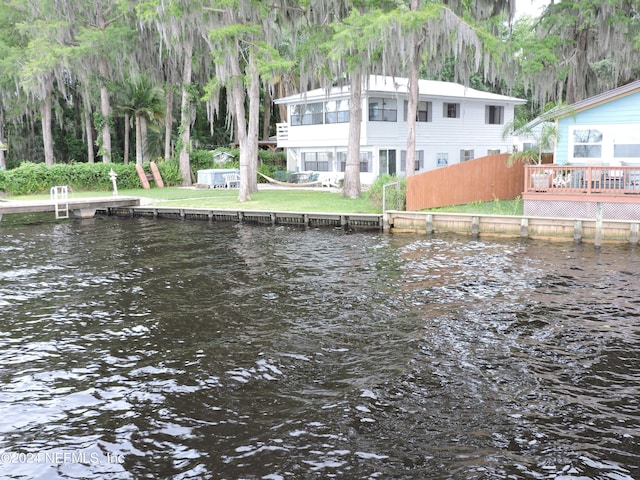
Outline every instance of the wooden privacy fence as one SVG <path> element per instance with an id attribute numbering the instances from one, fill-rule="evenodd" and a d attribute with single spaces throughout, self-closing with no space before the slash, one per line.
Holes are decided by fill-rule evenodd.
<path id="1" fill-rule="evenodd" d="M 516 162 L 511 166 L 506 165 L 510 154 L 496 154 L 415 175 L 407 178 L 407 190 L 406 207 L 408 211 L 413 211 L 452 205 L 472 203 L 477 201 L 508 200 L 514 199 L 522 194 L 524 186 L 524 165 L 520 162 Z"/>

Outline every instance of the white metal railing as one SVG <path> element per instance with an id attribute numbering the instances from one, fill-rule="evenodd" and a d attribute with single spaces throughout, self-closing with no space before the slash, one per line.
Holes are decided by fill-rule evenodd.
<path id="1" fill-rule="evenodd" d="M 50 189 L 50 195 L 51 199 L 54 203 L 55 213 L 56 219 L 64 219 L 69 218 L 68 190 L 68 186 L 55 186 Z"/>

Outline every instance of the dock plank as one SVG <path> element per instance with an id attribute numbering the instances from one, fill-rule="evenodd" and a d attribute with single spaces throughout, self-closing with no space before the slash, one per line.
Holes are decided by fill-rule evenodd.
<path id="1" fill-rule="evenodd" d="M 140 205 L 140 198 L 136 197 L 87 197 L 89 198 L 68 199 L 69 210 L 90 210 L 121 207 L 131 207 Z M 55 212 L 55 202 L 51 200 L 35 200 L 31 201 L 9 200 L 0 201 L 0 217 L 4 214 L 51 212 Z"/>

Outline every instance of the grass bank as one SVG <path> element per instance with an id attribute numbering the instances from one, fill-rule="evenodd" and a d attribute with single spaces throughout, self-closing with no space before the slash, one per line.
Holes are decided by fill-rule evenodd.
<path id="1" fill-rule="evenodd" d="M 177 187 L 169 187 L 164 189 L 154 188 L 148 190 L 140 189 L 131 189 L 119 190 L 119 196 L 134 196 L 148 199 L 144 204 L 172 207 L 248 210 L 315 212 L 342 213 L 381 213 L 380 208 L 375 206 L 365 195 L 359 199 L 344 198 L 340 193 L 324 190 L 265 189 L 252 194 L 250 200 L 243 202 L 238 202 L 238 190 L 216 189 L 200 189 Z M 100 191 L 84 191 L 80 192 L 70 192 L 69 198 L 101 197 L 110 196 L 110 192 Z M 15 197 L 7 197 L 7 200 L 41 200 L 48 199 L 49 195 L 30 195 Z"/>
<path id="2" fill-rule="evenodd" d="M 521 198 L 503 201 L 497 200 L 486 202 L 475 202 L 467 204 L 444 207 L 424 210 L 425 211 L 463 213 L 494 215 L 502 215 L 523 216 L 523 202 Z"/>
<path id="3" fill-rule="evenodd" d="M 140 189 L 127 189 L 118 191 L 121 196 L 135 196 L 148 199 L 147 204 L 162 206 L 194 208 L 208 208 L 277 211 L 347 213 L 381 213 L 381 209 L 373 204 L 364 193 L 361 199 L 347 199 L 337 192 L 318 189 L 309 190 L 285 189 L 264 189 L 252 194 L 251 200 L 242 203 L 237 200 L 238 190 L 216 189 L 200 189 L 177 187 L 169 187 L 164 189 L 154 188 L 148 190 Z M 523 214 L 523 203 L 521 199 L 506 201 L 475 202 L 468 204 L 437 208 L 429 211 L 471 213 L 493 215 L 512 215 L 519 216 Z M 109 196 L 111 192 L 99 191 L 70 192 L 70 198 L 99 197 Z M 28 195 L 30 196 L 8 197 L 6 199 L 25 200 L 39 200 L 48 199 L 49 195 Z"/>

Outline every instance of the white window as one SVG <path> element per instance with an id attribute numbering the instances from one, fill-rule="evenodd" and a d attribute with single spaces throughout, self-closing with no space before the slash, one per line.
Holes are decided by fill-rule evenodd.
<path id="1" fill-rule="evenodd" d="M 460 104 L 458 103 L 446 103 L 446 101 L 443 105 L 443 117 L 446 118 L 460 118 Z"/>
<path id="2" fill-rule="evenodd" d="M 329 124 L 336 123 L 349 123 L 349 100 L 344 99 L 342 100 L 328 101 L 325 105 L 325 123 Z"/>
<path id="3" fill-rule="evenodd" d="M 437 166 L 446 166 L 449 164 L 448 157 L 448 153 L 437 153 L 436 156 L 436 160 Z"/>
<path id="4" fill-rule="evenodd" d="M 415 162 L 414 171 L 416 172 L 420 171 L 424 169 L 424 150 L 416 150 Z M 406 172 L 406 163 L 407 151 L 402 149 L 401 154 L 401 163 L 400 172 Z"/>
<path id="5" fill-rule="evenodd" d="M 587 159 L 602 158 L 603 138 L 603 134 L 601 130 L 594 128 L 575 128 L 572 135 L 573 143 L 573 158 Z"/>
<path id="6" fill-rule="evenodd" d="M 469 150 L 462 149 L 461 151 L 460 149 L 460 162 L 464 162 L 470 160 L 474 158 L 474 151 L 473 149 Z"/>
<path id="7" fill-rule="evenodd" d="M 397 122 L 397 101 L 393 99 L 373 97 L 369 99 L 369 121 L 374 121 Z"/>
<path id="8" fill-rule="evenodd" d="M 306 171 L 329 171 L 330 161 L 329 154 L 326 152 L 302 152 L 303 169 Z"/>
<path id="9" fill-rule="evenodd" d="M 360 172 L 366 173 L 371 171 L 371 166 L 372 152 L 360 152 Z M 343 172 L 346 170 L 347 151 L 342 151 L 337 153 L 337 159 L 340 171 Z"/>
<path id="10" fill-rule="evenodd" d="M 578 163 L 609 162 L 631 161 L 635 163 L 640 161 L 640 130 L 637 125 L 629 124 L 613 124 L 609 125 L 590 125 L 569 127 L 568 161 Z"/>
<path id="11" fill-rule="evenodd" d="M 485 124 L 504 124 L 504 106 L 485 105 Z"/>
<path id="12" fill-rule="evenodd" d="M 417 122 L 432 122 L 432 102 L 420 101 L 418 104 L 416 119 Z M 405 122 L 407 119 L 408 101 L 406 99 L 404 102 L 404 111 L 403 118 Z"/>
<path id="13" fill-rule="evenodd" d="M 614 143 L 613 148 L 613 156 L 616 158 L 640 158 L 640 130 L 635 126 L 623 125 L 625 126 L 618 126 L 615 131 L 613 139 Z"/>
<path id="14" fill-rule="evenodd" d="M 290 121 L 292 126 L 303 125 L 310 125 L 323 124 L 323 103 L 319 102 L 320 103 L 313 103 L 297 105 L 293 105 L 291 111 L 291 117 Z"/>

